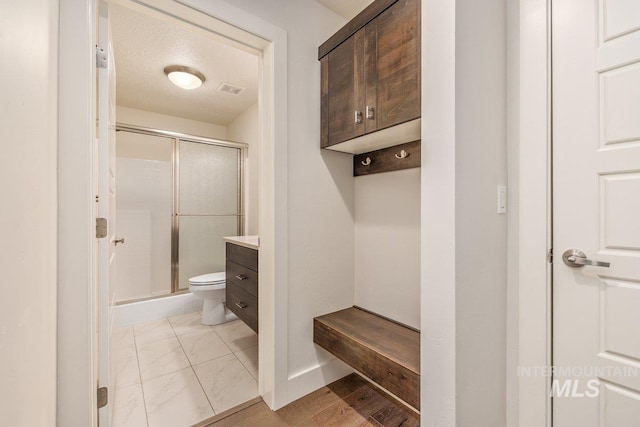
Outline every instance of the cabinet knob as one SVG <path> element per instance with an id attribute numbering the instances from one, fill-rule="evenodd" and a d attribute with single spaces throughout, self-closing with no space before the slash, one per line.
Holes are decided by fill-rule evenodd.
<path id="1" fill-rule="evenodd" d="M 371 120 L 375 118 L 375 111 L 374 107 L 370 106 L 366 106 L 366 118 Z"/>
<path id="2" fill-rule="evenodd" d="M 242 302 L 236 302 L 235 304 L 238 308 L 243 309 L 247 308 L 248 306 L 248 305 Z"/>
<path id="3" fill-rule="evenodd" d="M 355 112 L 355 123 L 358 124 L 362 123 L 362 112 L 357 110 Z"/>
<path id="4" fill-rule="evenodd" d="M 243 275 L 235 275 L 235 278 L 241 281 L 243 281 L 243 280 L 247 279 L 247 277 Z"/>

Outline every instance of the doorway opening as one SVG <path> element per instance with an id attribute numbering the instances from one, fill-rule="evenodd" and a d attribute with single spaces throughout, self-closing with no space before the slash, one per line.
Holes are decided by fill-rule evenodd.
<path id="1" fill-rule="evenodd" d="M 238 47 L 236 42 L 139 5 L 122 2 L 108 7 L 115 74 L 115 118 L 115 217 L 109 220 L 115 230 L 114 273 L 110 279 L 110 300 L 115 303 L 110 345 L 111 370 L 110 383 L 114 401 L 110 417 L 114 426 L 126 425 L 132 417 L 142 424 L 159 425 L 171 420 L 172 425 L 192 425 L 259 396 L 258 355 L 258 335 L 219 302 L 226 314 L 212 323 L 203 304 L 204 292 L 219 292 L 225 284 L 225 236 L 259 235 L 259 216 L 261 150 L 259 97 L 260 51 Z M 185 88 L 175 82 L 167 71 L 178 67 L 198 77 L 197 88 Z M 199 285 L 202 277 L 217 276 L 215 284 Z"/>
<path id="2" fill-rule="evenodd" d="M 58 386 L 58 423 L 87 425 L 108 424 L 112 403 L 98 410 L 96 385 L 100 388 L 109 386 L 109 337 L 113 324 L 113 303 L 109 290 L 109 270 L 102 267 L 105 250 L 98 250 L 96 232 L 104 209 L 96 204 L 97 187 L 104 187 L 98 163 L 103 156 L 105 132 L 100 123 L 115 123 L 103 118 L 110 109 L 103 101 L 112 98 L 101 84 L 105 70 L 98 67 L 96 48 L 108 46 L 103 15 L 104 2 L 96 0 L 88 2 L 65 2 L 60 6 L 59 63 L 58 145 L 59 191 L 58 225 L 62 231 L 58 239 L 58 307 L 64 307 L 64 312 L 59 312 L 57 342 L 58 377 L 66 380 Z M 288 134 L 287 121 L 287 31 L 225 2 L 156 0 L 113 0 L 108 3 L 123 5 L 166 20 L 170 17 L 181 25 L 188 25 L 215 38 L 225 36 L 235 47 L 256 51 L 260 58 L 259 133 L 263 154 L 260 166 L 261 212 L 257 220 L 260 225 L 260 282 L 259 320 L 261 332 L 259 336 L 259 393 L 270 408 L 278 408 L 287 403 L 287 312 L 286 307 L 288 288 L 287 265 L 288 256 L 287 219 L 288 194 L 287 157 Z M 87 140 L 101 143 L 87 144 Z"/>

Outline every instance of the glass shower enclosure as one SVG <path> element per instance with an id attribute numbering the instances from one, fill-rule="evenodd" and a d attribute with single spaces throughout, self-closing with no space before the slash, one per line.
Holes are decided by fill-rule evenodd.
<path id="1" fill-rule="evenodd" d="M 231 142 L 118 124 L 116 142 L 116 226 L 118 237 L 126 240 L 118 249 L 114 286 L 116 302 L 120 303 L 166 295 L 187 290 L 189 277 L 225 270 L 225 244 L 221 237 L 243 234 L 243 171 L 247 145 Z"/>

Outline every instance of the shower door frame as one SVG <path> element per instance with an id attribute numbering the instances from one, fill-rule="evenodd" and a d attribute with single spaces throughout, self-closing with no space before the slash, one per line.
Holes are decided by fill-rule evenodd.
<path id="1" fill-rule="evenodd" d="M 245 165 L 247 154 L 248 144 L 220 139 L 203 137 L 182 133 L 116 122 L 116 132 L 121 131 L 166 138 L 170 138 L 172 143 L 172 193 L 171 248 L 171 291 L 169 295 L 174 295 L 188 292 L 188 288 L 184 289 L 179 289 L 179 220 L 180 214 L 179 210 L 180 192 L 179 187 L 180 141 L 199 143 L 222 147 L 234 148 L 240 150 L 238 162 L 238 214 L 202 215 L 197 216 L 217 217 L 221 216 L 228 217 L 237 215 L 238 219 L 237 235 L 244 235 L 245 210 Z M 166 295 L 145 298 L 145 300 L 166 297 Z"/>

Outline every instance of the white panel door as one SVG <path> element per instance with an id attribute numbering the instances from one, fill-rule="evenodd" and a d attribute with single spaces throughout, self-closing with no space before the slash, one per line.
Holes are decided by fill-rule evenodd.
<path id="1" fill-rule="evenodd" d="M 98 34 L 99 45 L 108 52 L 108 68 L 98 69 L 97 90 L 98 137 L 96 154 L 97 168 L 97 217 L 106 218 L 108 223 L 108 234 L 106 238 L 97 239 L 97 290 L 96 295 L 97 311 L 97 338 L 98 346 L 97 357 L 98 387 L 109 387 L 108 405 L 98 411 L 99 426 L 110 426 L 111 412 L 114 393 L 110 383 L 110 345 L 112 290 L 111 282 L 115 276 L 116 234 L 115 198 L 116 194 L 115 175 L 115 71 L 114 55 L 112 47 L 107 4 L 101 1 L 99 5 Z"/>
<path id="2" fill-rule="evenodd" d="M 640 0 L 552 0 L 553 94 L 553 198 L 554 220 L 553 305 L 553 357 L 556 373 L 552 390 L 555 427 L 640 427 Z M 596 266 L 569 267 L 561 257 L 568 249 L 579 249 L 590 260 L 610 263 L 610 267 Z"/>

